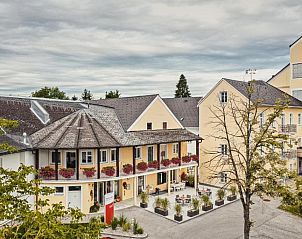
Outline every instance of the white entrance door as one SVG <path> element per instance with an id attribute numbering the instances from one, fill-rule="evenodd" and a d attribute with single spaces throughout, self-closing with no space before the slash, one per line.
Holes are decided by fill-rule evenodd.
<path id="1" fill-rule="evenodd" d="M 81 209 L 81 186 L 69 186 L 68 189 L 68 207 L 71 208 L 77 208 Z"/>

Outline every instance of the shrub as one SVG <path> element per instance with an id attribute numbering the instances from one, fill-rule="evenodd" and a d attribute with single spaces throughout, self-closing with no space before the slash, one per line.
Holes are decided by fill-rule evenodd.
<path id="1" fill-rule="evenodd" d="M 96 171 L 94 167 L 90 167 L 92 168 L 83 168 L 83 174 L 87 177 L 93 177 L 94 176 Z"/>
<path id="2" fill-rule="evenodd" d="M 157 197 L 154 202 L 154 206 L 157 207 L 161 207 L 162 201 L 163 200 L 159 197 Z"/>
<path id="3" fill-rule="evenodd" d="M 125 164 L 123 167 L 123 171 L 125 174 L 129 174 L 133 172 L 133 166 L 130 164 Z"/>
<path id="4" fill-rule="evenodd" d="M 52 168 L 48 166 L 44 167 L 43 166 L 40 170 L 40 175 L 42 178 L 49 179 L 55 176 L 55 170 Z"/>
<path id="5" fill-rule="evenodd" d="M 191 186 L 194 186 L 194 176 L 193 175 L 190 175 L 188 176 L 187 177 L 188 184 Z"/>
<path id="6" fill-rule="evenodd" d="M 236 195 L 237 191 L 237 187 L 235 185 L 231 185 L 233 186 L 230 186 L 229 191 L 230 191 L 232 195 Z"/>
<path id="7" fill-rule="evenodd" d="M 136 219 L 134 219 L 133 226 L 133 234 L 137 234 L 137 230 L 139 227 L 139 226 Z"/>
<path id="8" fill-rule="evenodd" d="M 114 217 L 111 223 L 111 226 L 112 230 L 116 230 L 116 229 L 118 225 L 118 219 L 115 217 Z"/>
<path id="9" fill-rule="evenodd" d="M 181 159 L 179 158 L 172 158 L 171 161 L 173 164 L 177 165 L 181 163 Z"/>
<path id="10" fill-rule="evenodd" d="M 136 234 L 143 234 L 144 232 L 143 228 L 139 227 L 136 232 Z"/>
<path id="11" fill-rule="evenodd" d="M 216 193 L 218 199 L 221 200 L 223 200 L 225 196 L 225 192 L 223 188 L 221 188 L 217 191 L 217 195 Z"/>
<path id="12" fill-rule="evenodd" d="M 147 203 L 148 202 L 149 194 L 148 196 L 147 192 L 142 192 L 140 195 L 140 196 L 142 203 Z"/>
<path id="13" fill-rule="evenodd" d="M 120 227 L 124 227 L 122 226 L 127 223 L 128 220 L 127 219 L 123 214 L 121 214 L 118 220 L 118 224 Z"/>
<path id="14" fill-rule="evenodd" d="M 191 208 L 194 210 L 198 210 L 200 207 L 200 200 L 197 198 L 193 198 L 191 204 Z"/>
<path id="15" fill-rule="evenodd" d="M 114 176 L 115 174 L 115 168 L 112 166 L 105 166 L 107 167 L 103 167 L 101 171 L 103 173 L 108 176 Z"/>
<path id="16" fill-rule="evenodd" d="M 169 198 L 165 198 L 161 200 L 161 208 L 166 211 L 166 209 L 167 211 L 170 206 L 170 203 L 168 199 Z"/>
<path id="17" fill-rule="evenodd" d="M 131 228 L 131 224 L 128 222 L 125 223 L 125 225 L 124 223 L 122 227 L 123 231 L 128 232 Z"/>
<path id="18" fill-rule="evenodd" d="M 141 162 L 137 164 L 137 169 L 140 171 L 146 171 L 148 168 L 148 166 L 146 162 Z"/>
<path id="19" fill-rule="evenodd" d="M 174 207 L 176 215 L 179 216 L 181 215 L 182 211 L 182 206 L 181 205 L 176 203 Z"/>
<path id="20" fill-rule="evenodd" d="M 61 168 L 59 171 L 59 173 L 62 177 L 67 178 L 71 178 L 74 174 L 75 173 L 73 168 Z"/>
<path id="21" fill-rule="evenodd" d="M 157 169 L 158 167 L 158 161 L 154 160 L 155 161 L 148 162 L 148 167 L 150 168 Z"/>
<path id="22" fill-rule="evenodd" d="M 205 206 L 210 206 L 212 203 L 210 200 L 209 196 L 205 194 L 204 193 L 201 197 L 201 199 Z"/>
<path id="23" fill-rule="evenodd" d="M 168 167 L 170 164 L 171 163 L 169 159 L 163 159 L 161 162 L 162 165 L 166 167 Z"/>

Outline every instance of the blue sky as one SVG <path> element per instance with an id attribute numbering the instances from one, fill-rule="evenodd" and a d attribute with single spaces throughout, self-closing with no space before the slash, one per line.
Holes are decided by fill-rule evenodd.
<path id="1" fill-rule="evenodd" d="M 188 80 L 191 93 L 196 96 L 205 95 L 218 80 L 224 77 L 242 80 L 247 79 L 244 69 L 257 68 L 256 79 L 266 80 L 289 62 L 289 45 L 301 35 L 302 23 L 301 19 L 302 5 L 299 1 L 268 0 L 238 1 L 223 0 L 199 1 L 195 0 L 177 1 L 162 0 L 158 1 L 123 0 L 75 1 L 66 0 L 46 1 L 0 1 L 0 95 L 30 95 L 31 92 L 44 86 L 57 86 L 69 95 L 80 95 L 84 88 L 91 90 L 95 98 L 104 97 L 105 91 L 118 89 L 123 96 L 158 93 L 165 97 L 172 97 L 180 74 L 184 74 Z"/>

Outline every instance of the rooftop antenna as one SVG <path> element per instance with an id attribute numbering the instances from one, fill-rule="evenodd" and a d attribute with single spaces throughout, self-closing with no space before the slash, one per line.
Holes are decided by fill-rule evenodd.
<path id="1" fill-rule="evenodd" d="M 250 75 L 250 81 L 254 80 L 253 79 L 253 75 L 257 74 L 256 73 L 256 69 L 247 69 L 246 71 L 246 75 L 250 74 L 248 75 Z"/>

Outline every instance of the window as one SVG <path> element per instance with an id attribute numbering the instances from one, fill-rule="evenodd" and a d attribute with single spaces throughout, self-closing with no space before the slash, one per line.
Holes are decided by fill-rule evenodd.
<path id="1" fill-rule="evenodd" d="M 282 114 L 281 117 L 281 125 L 284 126 L 285 126 L 285 114 Z"/>
<path id="2" fill-rule="evenodd" d="M 111 161 L 115 162 L 117 158 L 117 151 L 118 150 L 114 149 L 109 150 L 111 151 Z"/>
<path id="3" fill-rule="evenodd" d="M 154 147 L 153 146 L 149 146 L 147 147 L 148 155 L 148 162 L 155 160 L 154 159 Z"/>
<path id="4" fill-rule="evenodd" d="M 271 127 L 274 128 L 275 128 L 276 123 L 275 119 L 271 124 Z"/>
<path id="5" fill-rule="evenodd" d="M 166 172 L 160 172 L 162 173 L 158 173 L 157 176 L 157 185 L 163 184 L 167 182 Z"/>
<path id="6" fill-rule="evenodd" d="M 135 159 L 141 159 L 142 156 L 141 151 L 142 153 L 142 148 L 140 147 L 135 147 Z"/>
<path id="7" fill-rule="evenodd" d="M 55 153 L 57 152 L 53 151 L 52 152 L 51 164 L 55 164 Z M 61 152 L 58 152 L 58 164 L 61 164 Z"/>
<path id="8" fill-rule="evenodd" d="M 293 97 L 298 98 L 296 99 L 302 100 L 302 90 L 293 90 L 292 93 Z"/>
<path id="9" fill-rule="evenodd" d="M 55 195 L 63 195 L 64 193 L 64 187 L 62 186 L 57 186 L 59 187 L 55 187 Z"/>
<path id="10" fill-rule="evenodd" d="M 220 93 L 220 102 L 222 103 L 226 103 L 227 101 L 227 91 L 223 91 L 221 92 Z"/>
<path id="11" fill-rule="evenodd" d="M 291 112 L 289 116 L 290 117 L 289 120 L 289 124 L 292 125 L 293 123 L 293 114 Z"/>
<path id="12" fill-rule="evenodd" d="M 167 122 L 163 122 L 163 129 L 167 129 Z"/>
<path id="13" fill-rule="evenodd" d="M 300 78 L 302 78 L 302 63 L 297 63 L 299 64 L 293 64 L 292 67 L 293 75 L 293 79 Z"/>
<path id="14" fill-rule="evenodd" d="M 100 158 L 101 163 L 105 163 L 108 162 L 107 159 L 107 150 L 101 150 L 100 152 L 101 160 Z"/>
<path id="15" fill-rule="evenodd" d="M 82 154 L 82 164 L 91 164 L 92 162 L 92 152 L 90 151 L 83 151 Z"/>
<path id="16" fill-rule="evenodd" d="M 153 123 L 149 122 L 147 124 L 147 130 L 152 130 L 152 124 Z"/>
<path id="17" fill-rule="evenodd" d="M 263 112 L 259 114 L 259 122 L 261 128 L 264 124 L 264 113 Z"/>
<path id="18" fill-rule="evenodd" d="M 226 183 L 227 181 L 227 173 L 223 172 L 221 172 L 220 175 L 220 183 Z"/>
<path id="19" fill-rule="evenodd" d="M 178 154 L 179 150 L 179 144 L 178 143 L 174 143 L 173 146 L 172 150 L 173 154 Z"/>
<path id="20" fill-rule="evenodd" d="M 161 159 L 165 159 L 168 158 L 167 147 L 167 145 L 166 144 L 162 144 L 161 146 L 160 144 L 160 150 L 161 154 L 160 152 L 161 158 Z"/>
<path id="21" fill-rule="evenodd" d="M 299 113 L 298 116 L 298 125 L 301 125 L 301 113 Z"/>
<path id="22" fill-rule="evenodd" d="M 227 148 L 227 144 L 221 144 L 220 147 L 221 152 L 220 150 L 221 154 L 222 155 L 227 155 L 228 153 Z"/>

